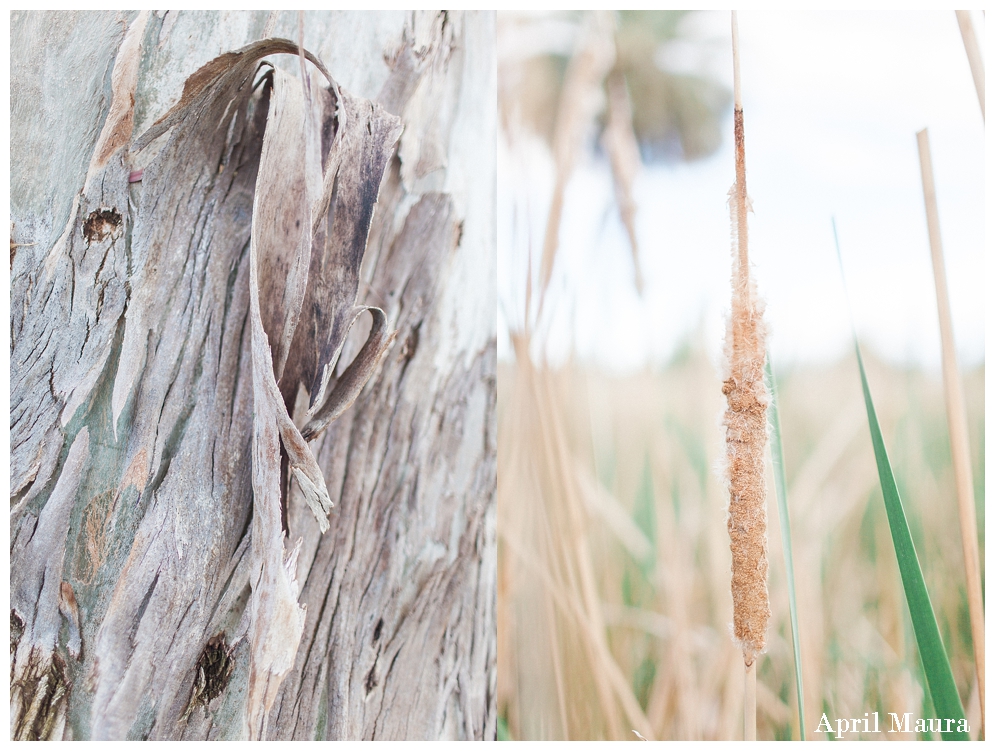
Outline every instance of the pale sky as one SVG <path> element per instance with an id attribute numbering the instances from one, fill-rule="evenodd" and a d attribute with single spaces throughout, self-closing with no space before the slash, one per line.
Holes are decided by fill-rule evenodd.
<path id="1" fill-rule="evenodd" d="M 743 12 L 739 14 L 748 189 L 755 209 L 750 218 L 750 249 L 756 283 L 767 304 L 770 345 L 777 361 L 831 361 L 850 351 L 849 325 L 829 220 L 836 216 L 851 303 L 862 344 L 895 362 L 939 367 L 939 331 L 915 132 L 928 126 L 957 346 L 964 367 L 981 362 L 984 356 L 985 128 L 954 12 Z M 718 358 L 729 297 L 730 229 L 726 195 L 734 180 L 731 108 L 725 120 L 723 147 L 709 159 L 690 164 L 645 167 L 636 184 L 637 222 L 646 287 L 642 300 L 634 292 L 630 251 L 614 205 L 608 164 L 589 156 L 579 165 L 567 192 L 560 248 L 552 286 L 562 293 L 556 297 L 547 353 L 556 362 L 573 346 L 582 357 L 623 370 L 666 361 L 688 332 L 703 324 L 709 350 Z M 499 143 L 499 354 L 508 356 L 507 319 L 521 316 L 525 242 L 511 243 L 511 196 L 523 174 L 531 181 L 528 216 L 534 226 L 533 253 L 539 257 L 552 177 L 549 158 L 538 146 L 525 161 L 510 159 L 507 147 Z M 690 42 L 668 52 L 660 62 L 676 70 L 708 69 L 731 87 L 732 74 L 728 12 L 709 11 L 687 19 Z M 974 12 L 975 28 L 984 49 L 984 15 Z"/>

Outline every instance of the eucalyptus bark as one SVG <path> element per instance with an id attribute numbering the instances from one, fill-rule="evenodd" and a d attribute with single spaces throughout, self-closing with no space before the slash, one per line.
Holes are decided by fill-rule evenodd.
<path id="1" fill-rule="evenodd" d="M 15 739 L 377 739 L 494 738 L 496 670 L 494 156 L 496 102 L 493 13 L 17 12 L 11 13 L 11 734 Z"/>

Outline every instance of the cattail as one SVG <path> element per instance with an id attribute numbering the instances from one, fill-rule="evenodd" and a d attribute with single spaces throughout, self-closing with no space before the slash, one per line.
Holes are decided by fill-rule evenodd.
<path id="1" fill-rule="evenodd" d="M 733 13 L 736 181 L 730 197 L 733 232 L 732 304 L 726 339 L 728 370 L 722 389 L 728 403 L 723 422 L 726 432 L 726 455 L 730 497 L 727 527 L 731 538 L 733 615 L 734 634 L 741 647 L 748 668 L 766 645 L 765 635 L 770 613 L 767 586 L 766 494 L 764 472 L 767 425 L 766 413 L 769 397 L 764 381 L 765 333 L 763 306 L 749 277 L 747 225 L 748 200 L 746 190 L 743 115 L 739 79 L 737 16 Z"/>

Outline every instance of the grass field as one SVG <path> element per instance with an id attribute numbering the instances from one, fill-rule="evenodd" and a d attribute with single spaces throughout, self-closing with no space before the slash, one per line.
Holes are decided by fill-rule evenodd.
<path id="1" fill-rule="evenodd" d="M 693 341 L 665 368 L 619 378 L 576 363 L 554 370 L 538 368 L 522 357 L 499 368 L 499 708 L 508 738 L 635 738 L 631 731 L 659 739 L 721 739 L 742 737 L 742 655 L 731 638 L 730 551 L 725 525 L 727 497 L 720 475 L 722 393 L 717 368 Z M 815 739 L 820 717 L 862 717 L 866 711 L 932 718 L 881 496 L 854 357 L 826 367 L 807 367 L 777 374 L 793 541 L 808 738 Z M 974 737 L 979 723 L 955 497 L 940 375 L 893 367 L 868 356 L 868 376 L 928 588 Z M 768 480 L 771 625 L 758 673 L 758 739 L 799 738 L 785 571 L 771 477 Z M 983 368 L 965 376 L 980 530 L 984 525 Z"/>

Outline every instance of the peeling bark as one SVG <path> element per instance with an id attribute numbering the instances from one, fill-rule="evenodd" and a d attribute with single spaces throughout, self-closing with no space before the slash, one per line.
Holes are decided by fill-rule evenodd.
<path id="1" fill-rule="evenodd" d="M 495 462 L 493 14 L 448 12 L 395 15 L 305 13 L 303 45 L 295 13 L 12 13 L 12 117 L 38 115 L 49 138 L 86 144 L 87 160 L 58 186 L 12 174 L 11 370 L 11 737 L 88 739 L 495 738 Z M 53 110 L 49 100 L 30 101 L 33 87 L 58 97 L 52 72 L 75 61 L 90 96 L 82 112 Z M 352 44 L 368 90 L 351 95 L 322 62 Z M 38 135 L 13 129 L 11 160 L 36 158 Z M 43 50 L 44 70 L 18 64 L 27 47 Z M 204 50 L 196 67 L 182 45 L 199 34 Z M 260 39 L 265 23 L 278 38 Z"/>

